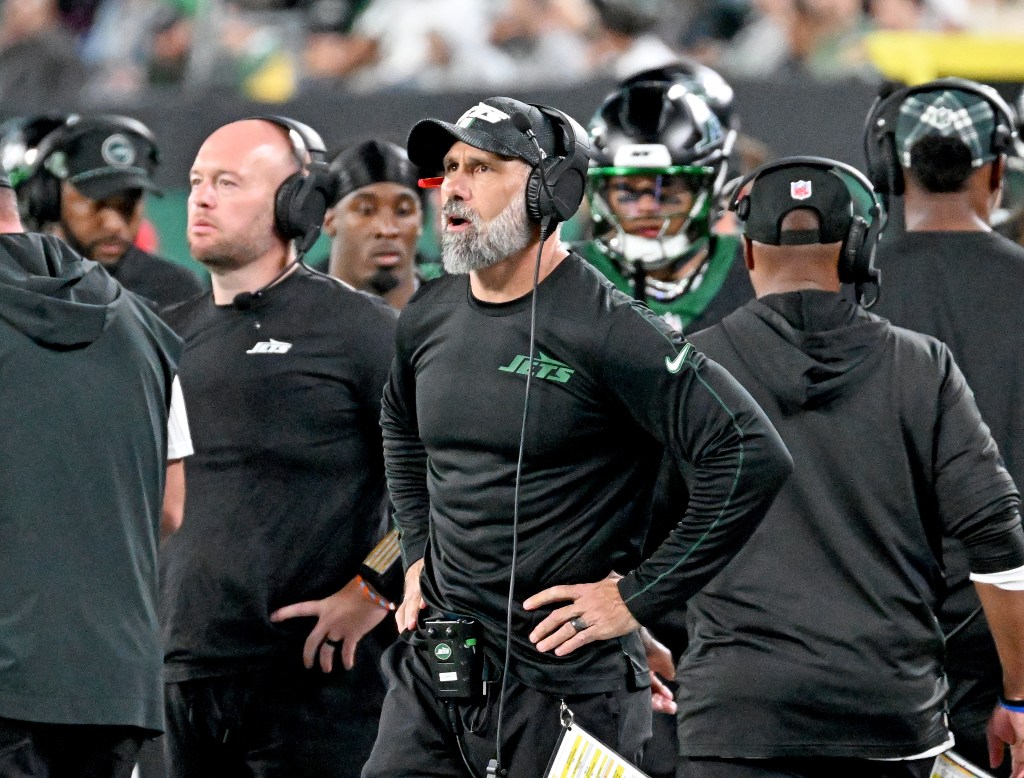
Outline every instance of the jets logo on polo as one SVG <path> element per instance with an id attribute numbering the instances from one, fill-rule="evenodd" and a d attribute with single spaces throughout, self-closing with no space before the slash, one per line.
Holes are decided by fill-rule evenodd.
<path id="1" fill-rule="evenodd" d="M 285 354 L 292 348 L 292 344 L 290 343 L 269 339 L 269 340 L 256 343 L 252 348 L 245 352 L 247 354 Z"/>
<path id="2" fill-rule="evenodd" d="M 101 145 L 101 156 L 108 165 L 115 167 L 129 167 L 135 162 L 136 156 L 135 148 L 129 139 L 124 134 L 116 133 L 106 138 Z"/>
<path id="3" fill-rule="evenodd" d="M 812 185 L 810 180 L 799 180 L 791 183 L 790 188 L 792 198 L 796 200 L 805 200 L 811 197 L 812 193 Z"/>
<path id="4" fill-rule="evenodd" d="M 538 357 L 533 360 L 533 375 L 537 378 L 558 383 L 567 383 L 576 371 L 568 365 L 539 352 Z M 499 371 L 523 375 L 527 375 L 530 371 L 530 362 L 527 355 L 518 355 L 507 365 L 498 367 Z"/>
<path id="5" fill-rule="evenodd" d="M 468 128 L 474 119 L 480 119 L 493 124 L 499 123 L 500 121 L 511 119 L 508 114 L 494 107 L 481 102 L 464 113 L 455 124 L 463 128 Z"/>

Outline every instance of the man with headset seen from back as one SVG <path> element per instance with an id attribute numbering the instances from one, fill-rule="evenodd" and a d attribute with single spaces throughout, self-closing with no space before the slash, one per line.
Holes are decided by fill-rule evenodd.
<path id="1" fill-rule="evenodd" d="M 191 253 L 211 271 L 212 292 L 168 309 L 164 315 L 185 341 L 180 377 L 187 402 L 194 403 L 195 453 L 187 472 L 186 518 L 182 530 L 166 542 L 162 554 L 161 615 L 166 650 L 168 770 L 175 778 L 223 774 L 356 776 L 372 745 L 383 692 L 372 638 L 362 639 L 387 614 L 388 604 L 359 576 L 360 564 L 381 533 L 384 480 L 379 419 L 381 394 L 393 353 L 395 313 L 382 302 L 307 267 L 299 261 L 315 240 L 337 185 L 323 160 L 323 142 L 311 128 L 282 116 L 237 121 L 217 129 L 201 146 L 190 173 L 188 236 Z"/>
<path id="2" fill-rule="evenodd" d="M 125 287 L 159 308 L 193 297 L 203 290 L 196 275 L 187 268 L 140 250 L 135 244 L 143 220 L 144 192 L 160 192 L 153 179 L 160 153 L 151 131 L 140 122 L 127 116 L 108 115 L 89 117 L 73 115 L 42 140 L 26 180 L 17 189 L 28 223 L 36 230 L 54 232 L 84 256 L 98 262 Z"/>
<path id="3" fill-rule="evenodd" d="M 732 89 L 714 70 L 694 63 L 681 63 L 640 73 L 623 82 L 600 106 L 589 124 L 592 158 L 588 179 L 588 199 L 595 237 L 581 247 L 581 253 L 621 290 L 644 301 L 677 330 L 686 333 L 710 326 L 754 296 L 739 256 L 739 244 L 735 236 L 719 234 L 714 228 L 721 210 L 722 189 L 728 179 L 729 161 L 736 139 Z"/>
<path id="4" fill-rule="evenodd" d="M 415 259 L 417 243 L 422 233 L 425 210 L 423 190 L 418 187 L 418 172 L 401 147 L 386 141 L 370 140 L 344 150 L 329 165 L 339 178 L 338 201 L 327 211 L 323 230 L 332 240 L 329 262 L 329 273 L 358 289 L 380 296 L 394 308 L 401 310 L 419 286 Z"/>
<path id="5" fill-rule="evenodd" d="M 793 455 L 795 469 L 753 536 L 727 568 L 688 604 L 689 645 L 678 671 L 680 778 L 719 776 L 930 776 L 936 755 L 952 745 L 945 715 L 946 682 L 942 670 L 943 638 L 936 619 L 943 592 L 940 539 L 947 532 L 966 544 L 972 574 L 1002 652 L 1006 705 L 994 719 L 1002 740 L 1014 744 L 1014 766 L 1024 770 L 1024 652 L 1018 639 L 1024 627 L 1024 538 L 1019 517 L 1019 496 L 949 350 L 934 339 L 895 327 L 840 295 L 840 282 L 853 284 L 859 298 L 879 282 L 871 261 L 885 217 L 864 175 L 849 166 L 821 158 L 795 157 L 764 165 L 742 184 L 733 206 L 744 225 L 745 259 L 757 297 L 713 327 L 690 337 L 695 346 L 729 370 L 749 390 L 776 426 Z"/>
<path id="6" fill-rule="evenodd" d="M 990 229 L 990 218 L 998 205 L 1009 156 L 1017 154 L 1013 111 L 992 88 L 962 79 L 943 79 L 895 92 L 876 102 L 867 121 L 865 140 L 869 173 L 878 191 L 902 198 L 906 231 L 882 242 L 877 260 L 885 279 L 885 291 L 876 310 L 895 324 L 936 337 L 948 346 L 972 389 L 983 419 L 990 429 L 1009 473 L 1018 485 L 1024 482 L 1024 389 L 1017 375 L 1024 358 L 1024 342 L 1013 334 L 1024 328 L 1024 249 Z M 944 551 L 949 594 L 939 617 L 948 639 L 946 671 L 951 683 L 950 714 L 958 751 L 983 767 L 986 763 L 985 726 L 1003 682 L 998 657 L 977 598 L 968 579 L 968 558 L 960 542 L 947 540 Z"/>
<path id="7" fill-rule="evenodd" d="M 559 733 L 559 701 L 566 699 L 578 722 L 629 759 L 636 759 L 650 731 L 649 679 L 637 628 L 662 608 L 680 603 L 720 569 L 748 536 L 790 469 L 789 457 L 757 407 L 729 376 L 696 352 L 662 320 L 618 291 L 581 258 L 561 247 L 553 227 L 573 214 L 582 198 L 587 165 L 585 132 L 564 113 L 496 96 L 471 107 L 455 124 L 429 119 L 415 125 L 408 139 L 409 158 L 424 171 L 441 171 L 442 257 L 448 275 L 425 284 L 401 314 L 396 355 L 383 403 L 385 462 L 407 571 L 405 597 L 397 615 L 404 639 L 387 650 L 383 664 L 389 683 L 378 738 L 363 777 L 442 775 L 484 774 L 490 760 L 509 778 L 542 775 Z M 680 526 L 649 560 L 640 560 L 656 466 L 666 447 L 693 464 L 696 473 L 690 504 L 680 507 Z M 479 673 L 448 675 L 443 662 L 470 639 L 476 651 L 460 651 L 454 661 L 480 662 Z M 451 628 L 461 637 L 455 646 L 430 643 Z M 536 301 L 535 329 L 531 327 L 531 303 Z M 436 616 L 456 624 L 431 625 Z"/>

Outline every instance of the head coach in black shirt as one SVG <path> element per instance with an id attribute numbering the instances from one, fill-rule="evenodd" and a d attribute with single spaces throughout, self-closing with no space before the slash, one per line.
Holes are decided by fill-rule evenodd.
<path id="1" fill-rule="evenodd" d="M 990 221 L 1002 190 L 1009 155 L 1018 155 L 1013 109 L 992 88 L 969 80 L 946 78 L 897 91 L 877 101 L 866 123 L 865 146 L 872 179 L 879 190 L 902 199 L 907 231 L 881 243 L 878 260 L 887 287 L 876 310 L 897 325 L 936 337 L 948 346 L 974 392 L 981 415 L 997 444 L 1007 469 L 1018 485 L 1024 482 L 1024 389 L 1018 368 L 1024 359 L 1024 341 L 1015 335 L 1024 325 L 1024 248 L 991 230 Z M 1002 679 L 997 654 L 969 579 L 967 558 L 960 543 L 950 539 L 945 550 L 949 594 L 939 617 L 948 635 L 946 671 L 951 683 L 950 715 L 959 750 L 980 761 L 986 752 L 985 723 L 997 699 Z"/>
<path id="2" fill-rule="evenodd" d="M 681 776 L 929 776 L 936 756 L 954 743 L 947 725 L 942 632 L 935 616 L 943 595 L 941 539 L 946 533 L 962 541 L 1001 654 L 1006 702 L 993 721 L 1003 740 L 1014 744 L 1014 764 L 1021 769 L 1024 728 L 1024 657 L 1019 638 L 1024 630 L 1024 543 L 1017 492 L 949 349 L 934 339 L 897 328 L 840 295 L 841 281 L 875 297 L 879 278 L 871 263 L 885 217 L 867 179 L 853 168 L 827 159 L 796 157 L 765 165 L 743 184 L 731 205 L 744 224 L 745 259 L 757 298 L 710 329 L 694 334 L 691 342 L 730 371 L 748 389 L 773 421 L 793 455 L 795 470 L 754 535 L 725 570 L 689 604 L 689 644 L 677 673 Z"/>
<path id="3" fill-rule="evenodd" d="M 387 475 L 407 568 L 405 596 L 397 617 L 405 638 L 384 655 L 389 685 L 377 741 L 363 777 L 391 776 L 542 775 L 560 733 L 560 701 L 566 701 L 578 723 L 634 761 L 650 733 L 650 682 L 637 628 L 668 607 L 678 607 L 728 562 L 758 522 L 790 469 L 790 459 L 763 414 L 731 377 L 697 352 L 650 310 L 618 291 L 582 258 L 560 246 L 555 226 L 574 213 L 582 197 L 587 166 L 586 134 L 573 119 L 554 109 L 496 96 L 471 107 L 454 123 L 426 119 L 412 128 L 408 155 L 422 170 L 440 173 L 443 263 L 448 275 L 423 285 L 403 311 L 398 326 L 396 359 L 385 392 L 382 417 Z M 694 466 L 695 476 L 689 504 L 679 506 L 679 525 L 647 561 L 640 559 L 658 466 L 666 449 Z M 459 640 L 437 642 L 451 628 Z"/>
<path id="4" fill-rule="evenodd" d="M 168 768 L 178 778 L 219 774 L 356 776 L 372 745 L 383 692 L 373 639 L 362 637 L 386 616 L 388 604 L 358 576 L 362 560 L 382 533 L 384 478 L 379 420 L 381 394 L 393 353 L 395 313 L 382 302 L 303 265 L 300 258 L 315 240 L 336 185 L 323 160 L 323 142 L 310 127 L 281 116 L 233 122 L 215 131 L 200 147 L 190 173 L 188 236 L 191 251 L 211 272 L 212 292 L 170 308 L 164 315 L 185 341 L 181 380 L 187 404 L 193 403 L 194 456 L 187 466 L 188 486 L 183 527 L 164 544 L 160 611 L 166 650 Z"/>
<path id="5" fill-rule="evenodd" d="M 111 276 L 159 309 L 195 296 L 203 290 L 198 278 L 189 269 L 141 250 L 135 244 L 143 219 L 145 192 L 160 192 L 153 179 L 160 155 L 154 136 L 144 124 L 130 117 L 114 115 L 85 117 L 75 114 L 41 140 L 27 178 L 17 188 L 22 207 L 33 229 L 54 231 L 85 257 L 101 263 Z"/>

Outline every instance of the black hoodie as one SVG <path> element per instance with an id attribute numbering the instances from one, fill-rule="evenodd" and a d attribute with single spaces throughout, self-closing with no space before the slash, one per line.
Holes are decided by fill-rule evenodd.
<path id="1" fill-rule="evenodd" d="M 794 457 L 795 470 L 749 543 L 691 604 L 688 622 L 691 643 L 680 667 L 680 744 L 685 755 L 731 757 L 819 756 L 888 758 L 915 755 L 942 744 L 948 736 L 943 714 L 946 686 L 941 670 L 942 636 L 934 615 L 943 587 L 939 537 L 944 531 L 977 548 L 983 526 L 992 543 L 993 517 L 998 519 L 999 570 L 1024 564 L 1016 492 L 962 376 L 945 346 L 933 339 L 902 330 L 829 292 L 802 291 L 754 300 L 712 328 L 691 337 L 693 344 L 725 367 L 750 391 L 779 431 Z"/>
<path id="2" fill-rule="evenodd" d="M 56 238 L 24 234 L 0 235 L 0 406 L 5 410 L 0 467 L 0 717 L 32 721 L 75 724 L 117 724 L 162 729 L 161 655 L 156 618 L 156 552 L 166 454 L 167 409 L 180 341 L 143 302 L 120 287 L 97 263 L 82 259 Z"/>

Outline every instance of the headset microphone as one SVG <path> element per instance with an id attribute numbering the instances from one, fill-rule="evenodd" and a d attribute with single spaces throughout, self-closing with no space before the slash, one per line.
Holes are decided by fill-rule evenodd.
<path id="1" fill-rule="evenodd" d="M 294 260 L 290 262 L 269 282 L 263 286 L 252 292 L 242 292 L 236 295 L 232 300 L 232 306 L 238 310 L 242 311 L 246 311 L 251 309 L 257 300 L 263 297 L 267 291 L 279 282 L 297 265 L 301 264 L 304 256 L 300 254 Z"/>
<path id="2" fill-rule="evenodd" d="M 546 154 L 541 147 L 532 127 L 529 119 L 523 112 L 519 111 L 511 115 L 511 121 L 515 127 L 529 138 L 537 149 L 541 160 L 546 159 Z"/>

